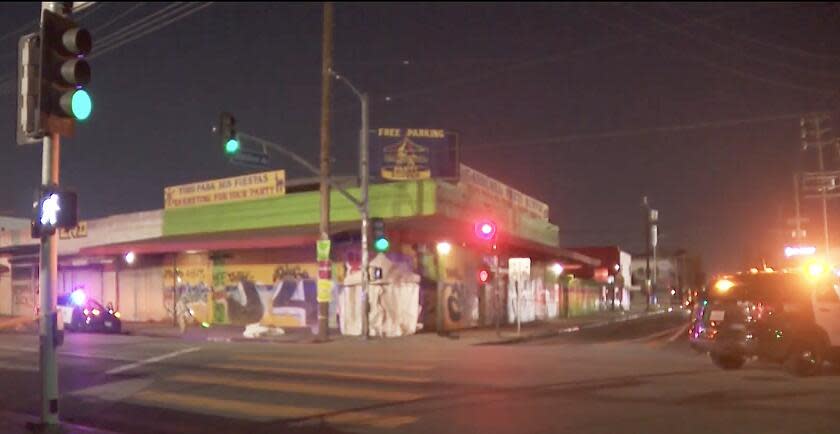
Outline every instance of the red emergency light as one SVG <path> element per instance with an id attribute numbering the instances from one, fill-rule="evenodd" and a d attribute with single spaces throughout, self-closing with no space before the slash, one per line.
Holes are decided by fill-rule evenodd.
<path id="1" fill-rule="evenodd" d="M 478 221 L 475 225 L 475 233 L 478 238 L 488 241 L 491 240 L 495 237 L 497 230 L 495 223 L 491 221 L 487 220 Z"/>

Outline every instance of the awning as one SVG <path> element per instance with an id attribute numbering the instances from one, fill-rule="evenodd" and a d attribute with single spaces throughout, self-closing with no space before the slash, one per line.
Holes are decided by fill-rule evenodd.
<path id="1" fill-rule="evenodd" d="M 206 251 L 257 249 L 310 246 L 314 249 L 315 243 L 319 238 L 317 226 L 309 226 L 264 229 L 243 231 L 196 234 L 164 237 L 98 246 L 94 246 L 80 249 L 80 255 L 97 256 L 122 255 L 130 251 L 139 254 L 158 254 L 183 252 L 191 250 Z M 333 223 L 330 228 L 333 233 L 354 229 L 358 230 L 358 223 Z"/>
<path id="2" fill-rule="evenodd" d="M 315 243 L 319 238 L 317 224 L 295 227 L 273 228 L 243 231 L 210 233 L 163 237 L 151 239 L 82 248 L 79 253 L 88 256 L 111 256 L 122 255 L 129 251 L 139 254 L 159 254 L 192 251 L 210 251 L 279 248 L 310 246 L 314 249 Z M 469 223 L 438 216 L 429 216 L 395 219 L 388 219 L 385 230 L 394 233 L 394 241 L 405 243 L 435 242 L 446 239 L 451 242 L 468 243 L 474 241 L 473 229 Z M 566 261 L 573 261 L 593 266 L 599 265 L 600 261 L 582 254 L 558 247 L 547 245 L 513 236 L 500 231 L 499 247 L 505 251 L 507 255 L 519 255 L 543 259 Z M 358 235 L 360 229 L 358 221 L 331 223 L 331 233 L 335 242 L 337 235 L 348 233 Z"/>

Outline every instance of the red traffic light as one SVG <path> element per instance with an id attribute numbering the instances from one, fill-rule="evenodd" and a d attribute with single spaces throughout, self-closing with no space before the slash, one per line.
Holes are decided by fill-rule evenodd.
<path id="1" fill-rule="evenodd" d="M 475 224 L 475 233 L 477 237 L 483 240 L 491 240 L 495 237 L 497 230 L 496 226 L 494 222 L 487 220 L 483 220 L 485 221 L 480 221 Z"/>
<path id="2" fill-rule="evenodd" d="M 490 280 L 491 276 L 491 274 L 489 270 L 485 269 L 480 269 L 478 273 L 478 279 L 480 283 L 486 283 Z"/>

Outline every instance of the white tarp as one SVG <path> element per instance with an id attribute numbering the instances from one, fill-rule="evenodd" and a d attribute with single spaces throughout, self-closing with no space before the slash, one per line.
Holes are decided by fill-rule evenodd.
<path id="1" fill-rule="evenodd" d="M 371 280 L 369 287 L 370 312 L 369 317 L 369 336 L 397 337 L 416 333 L 419 313 L 419 276 L 403 265 L 392 263 L 386 256 L 379 254 L 371 262 L 371 269 L 382 268 L 382 279 L 373 280 L 374 274 L 371 270 Z M 362 331 L 362 309 L 361 272 L 356 270 L 348 273 L 338 299 L 340 318 L 340 329 L 342 334 L 360 336 Z"/>

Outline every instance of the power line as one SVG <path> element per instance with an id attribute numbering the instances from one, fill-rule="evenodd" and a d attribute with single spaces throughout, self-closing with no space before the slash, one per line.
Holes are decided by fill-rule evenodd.
<path id="1" fill-rule="evenodd" d="M 769 60 L 745 53 L 731 46 L 725 45 L 707 38 L 696 35 L 677 26 L 668 23 L 647 13 L 641 12 L 630 6 L 621 4 L 621 7 L 634 14 L 649 20 L 661 26 L 700 42 L 715 46 L 722 50 L 731 52 L 738 51 L 738 55 L 745 59 L 751 59 L 756 62 L 763 63 L 767 65 L 785 69 L 802 74 L 810 74 L 827 78 L 836 79 L 840 78 L 840 74 L 815 70 L 791 65 L 786 63 Z"/>
<path id="2" fill-rule="evenodd" d="M 104 38 L 106 42 L 87 59 L 93 59 L 148 34 L 193 14 L 213 4 L 213 2 L 207 2 L 203 4 L 180 4 L 170 5 L 148 15 L 121 30 L 111 33 Z M 14 90 L 14 72 L 0 77 L 0 95 L 6 94 Z"/>
<path id="3" fill-rule="evenodd" d="M 191 9 L 185 8 L 189 10 L 180 9 L 179 12 L 183 11 L 184 12 L 170 19 L 162 22 L 158 21 L 156 25 L 146 27 L 146 29 L 132 35 L 124 35 L 124 37 L 120 39 L 112 40 L 110 44 L 106 44 L 105 48 L 93 53 L 90 57 L 92 59 L 104 54 L 148 34 L 200 11 L 205 8 L 211 6 L 214 2 L 207 2 Z"/>
<path id="4" fill-rule="evenodd" d="M 706 58 L 673 48 L 669 45 L 653 40 L 649 37 L 624 25 L 611 22 L 594 14 L 582 11 L 584 14 L 606 26 L 620 29 L 640 40 L 651 43 L 671 52 L 677 56 L 685 58 L 704 65 L 709 68 L 718 70 L 750 80 L 776 86 L 824 96 L 835 91 L 826 88 L 803 85 L 757 75 L 711 61 Z"/>
<path id="5" fill-rule="evenodd" d="M 142 2 L 137 2 L 136 4 L 122 12 L 118 14 L 101 25 L 95 28 L 91 29 L 91 33 L 95 34 L 101 31 L 132 12 L 145 4 Z"/>
<path id="6" fill-rule="evenodd" d="M 525 60 L 482 73 L 478 73 L 444 82 L 439 82 L 419 89 L 395 93 L 391 93 L 387 96 L 379 99 L 389 101 L 426 93 L 453 86 L 478 82 L 498 75 L 564 60 L 576 56 L 619 47 L 630 43 L 625 39 L 565 52 L 554 53 Z M 729 9 L 723 12 L 701 19 L 701 21 L 712 21 L 733 15 L 743 13 L 744 9 Z M 660 30 L 649 32 L 648 36 L 661 36 L 672 32 L 668 30 Z M 773 4 L 765 4 L 749 9 L 753 11 L 776 6 Z M 685 23 L 688 26 L 698 24 Z"/>
<path id="7" fill-rule="evenodd" d="M 764 123 L 783 120 L 799 119 L 805 113 L 793 113 L 789 114 L 773 115 L 768 116 L 738 119 L 701 122 L 686 124 L 622 130 L 594 133 L 583 133 L 560 136 L 555 136 L 518 141 L 495 143 L 490 143 L 463 147 L 464 150 L 476 149 L 481 150 L 499 148 L 530 146 L 540 146 L 583 141 L 618 138 L 659 133 L 670 133 L 700 129 L 728 127 L 747 124 Z"/>
<path id="8" fill-rule="evenodd" d="M 193 5 L 181 3 L 172 3 L 147 15 L 120 29 L 98 39 L 98 44 L 103 47 L 108 45 L 109 41 L 113 41 L 117 40 L 122 36 L 127 35 L 149 23 L 154 23 L 158 16 L 162 16 L 159 18 L 166 18 L 171 13 L 176 13 L 183 9 L 191 7 Z"/>
<path id="9" fill-rule="evenodd" d="M 700 25 L 717 30 L 722 33 L 726 33 L 739 39 L 758 45 L 777 50 L 783 52 L 809 58 L 830 61 L 840 61 L 840 56 L 812 52 L 803 49 L 767 42 L 759 38 L 754 37 L 741 33 L 707 22 L 699 23 Z M 661 5 L 679 14 L 683 17 L 695 22 L 696 19 L 666 3 L 661 3 Z"/>

